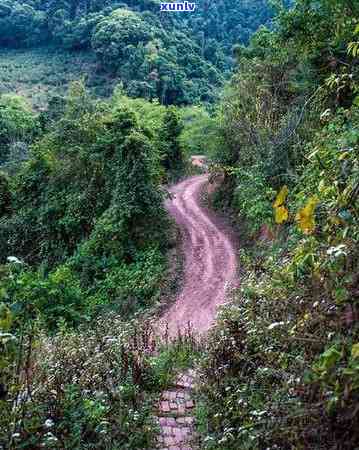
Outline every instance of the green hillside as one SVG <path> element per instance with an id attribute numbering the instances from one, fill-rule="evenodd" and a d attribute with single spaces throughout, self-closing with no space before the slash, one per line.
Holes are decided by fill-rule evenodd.
<path id="1" fill-rule="evenodd" d="M 0 4 L 0 48 L 27 49 L 52 44 L 53 49 L 38 50 L 32 55 L 28 51 L 24 54 L 11 52 L 3 54 L 5 64 L 11 66 L 1 73 L 0 88 L 4 93 L 8 88 L 9 81 L 8 70 L 15 73 L 9 80 L 19 79 L 18 89 L 22 89 L 21 77 L 31 78 L 33 82 L 25 92 L 31 94 L 41 79 L 45 85 L 62 87 L 72 77 L 71 73 L 85 73 L 89 79 L 109 79 L 109 83 L 122 82 L 128 94 L 135 97 L 140 96 L 150 99 L 157 98 L 164 104 L 189 104 L 201 102 L 213 102 L 217 96 L 219 87 L 228 76 L 233 64 L 232 45 L 247 42 L 251 34 L 261 25 L 269 22 L 272 12 L 265 0 L 258 0 L 254 2 L 240 1 L 235 6 L 230 2 L 208 3 L 204 0 L 197 3 L 197 13 L 192 16 L 187 13 L 170 15 L 160 11 L 160 1 L 133 1 L 119 3 L 115 1 L 67 1 L 57 2 L 39 1 L 17 2 L 2 0 Z M 43 70 L 41 76 L 35 76 L 39 69 L 37 61 L 49 57 L 49 70 Z M 22 62 L 25 74 L 16 75 L 17 60 Z M 74 61 L 74 68 L 67 67 L 70 59 Z M 50 92 L 57 92 L 51 87 Z"/>
<path id="2" fill-rule="evenodd" d="M 352 0 L 303 0 L 270 6 L 265 1 L 198 1 L 196 14 L 159 13 L 159 1 L 37 0 L 23 2 L 0 0 L 0 449 L 120 450 L 357 450 L 359 446 L 359 4 Z M 238 266 L 238 281 L 229 292 L 225 270 Z M 206 155 L 204 168 L 190 165 L 191 155 Z M 184 302 L 190 305 L 191 317 L 179 317 Z M 209 326 L 193 330 L 194 319 Z M 160 322 L 171 311 L 168 327 Z M 212 305 L 213 285 L 219 300 Z M 180 322 L 178 337 L 170 332 Z"/>

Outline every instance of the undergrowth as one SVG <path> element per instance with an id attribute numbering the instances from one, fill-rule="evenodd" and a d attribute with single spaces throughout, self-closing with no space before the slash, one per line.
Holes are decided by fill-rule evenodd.
<path id="1" fill-rule="evenodd" d="M 353 450 L 359 448 L 359 277 L 359 141 L 358 4 L 342 1 L 323 1 L 314 2 L 298 1 L 292 10 L 280 14 L 276 31 L 260 30 L 249 46 L 238 53 L 239 69 L 227 89 L 217 116 L 226 145 L 213 154 L 213 173 L 224 181 L 215 202 L 218 207 L 230 209 L 245 243 L 240 252 L 241 284 L 231 304 L 222 308 L 218 324 L 210 335 L 202 364 L 202 397 L 198 412 L 205 449 L 218 450 Z M 330 65 L 326 55 L 327 51 L 336 58 L 337 65 Z"/>
<path id="2" fill-rule="evenodd" d="M 125 322 L 114 313 L 102 316 L 92 326 L 84 325 L 75 331 L 63 325 L 58 333 L 50 337 L 45 334 L 37 321 L 17 323 L 17 330 L 22 333 L 12 334 L 13 319 L 3 308 L 1 312 L 2 327 L 9 330 L 1 335 L 3 348 L 1 362 L 6 368 L 1 377 L 1 394 L 0 445 L 6 449 L 18 448 L 31 449 L 49 448 L 60 449 L 148 449 L 154 447 L 157 428 L 154 419 L 154 405 L 161 391 L 171 385 L 178 370 L 189 365 L 199 352 L 190 331 L 175 341 L 159 340 L 148 322 Z"/>

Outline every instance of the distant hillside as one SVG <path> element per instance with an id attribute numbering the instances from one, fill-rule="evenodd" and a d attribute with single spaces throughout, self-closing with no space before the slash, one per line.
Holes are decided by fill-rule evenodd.
<path id="1" fill-rule="evenodd" d="M 160 0 L 130 0 L 123 2 L 100 0 L 55 0 L 20 1 L 0 0 L 0 48 L 20 49 L 51 44 L 58 49 L 93 53 L 96 61 L 95 67 L 91 66 L 91 74 L 110 74 L 113 79 L 122 81 L 129 96 L 140 96 L 150 99 L 158 97 L 163 104 L 186 104 L 215 101 L 217 89 L 229 74 L 233 65 L 232 48 L 234 44 L 247 42 L 260 25 L 269 23 L 273 13 L 266 0 L 232 2 L 225 0 L 214 2 L 198 0 L 195 13 L 176 13 L 160 12 Z M 1 79 L 2 91 L 7 80 Z"/>
<path id="2" fill-rule="evenodd" d="M 72 51 L 51 46 L 28 49 L 24 48 L 16 49 L 0 49 L 0 94 L 16 94 L 27 98 L 36 112 L 46 110 L 51 97 L 66 96 L 69 84 L 73 81 L 83 78 L 91 94 L 97 97 L 108 97 L 112 92 L 114 87 L 118 82 L 117 78 L 106 72 L 97 72 L 97 63 L 95 55 L 90 51 Z"/>

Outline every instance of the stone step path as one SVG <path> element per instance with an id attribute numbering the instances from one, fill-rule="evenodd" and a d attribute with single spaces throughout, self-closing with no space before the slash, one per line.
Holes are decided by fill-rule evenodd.
<path id="1" fill-rule="evenodd" d="M 160 433 L 158 437 L 158 449 L 163 450 L 195 450 L 195 443 L 196 437 L 194 411 L 195 403 L 192 396 L 195 385 L 195 371 L 189 370 L 185 373 L 179 375 L 173 388 L 163 392 L 157 407 L 157 414 L 156 419 L 160 429 Z"/>

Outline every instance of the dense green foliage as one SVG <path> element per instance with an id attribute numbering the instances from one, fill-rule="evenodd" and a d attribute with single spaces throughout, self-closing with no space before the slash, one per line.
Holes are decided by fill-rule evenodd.
<path id="1" fill-rule="evenodd" d="M 138 324 L 130 327 L 129 320 L 139 311 L 154 305 L 168 285 L 166 255 L 169 248 L 170 228 L 163 207 L 165 196 L 161 185 L 164 181 L 181 176 L 185 169 L 179 138 L 181 128 L 177 112 L 153 102 L 129 99 L 118 88 L 110 102 L 96 102 L 91 99 L 82 82 L 75 82 L 66 101 L 53 99 L 47 111 L 36 117 L 20 97 L 3 96 L 1 114 L 4 149 L 16 142 L 31 143 L 23 162 L 9 153 L 0 176 L 0 299 L 0 411 L 0 446 L 7 448 L 107 448 L 151 448 L 156 427 L 151 417 L 150 400 L 168 381 L 177 357 L 180 363 L 188 352 L 182 348 L 167 347 L 158 356 L 151 354 L 156 340 L 147 324 L 143 331 Z M 166 164 L 173 155 L 175 164 Z M 137 340 L 143 332 L 143 341 Z"/>
<path id="2" fill-rule="evenodd" d="M 272 15 L 265 2 L 198 1 L 196 15 L 160 14 L 158 0 L 117 2 L 100 0 L 15 2 L 0 0 L 0 45 L 14 49 L 53 44 L 38 54 L 58 56 L 67 74 L 51 74 L 54 86 L 74 79 L 67 57 L 72 55 L 85 72 L 96 72 L 91 79 L 91 93 L 77 80 L 66 99 L 61 94 L 44 100 L 37 116 L 21 95 L 0 95 L 0 387 L 0 447 L 34 449 L 149 449 L 155 446 L 151 406 L 177 368 L 199 361 L 202 382 L 198 411 L 203 448 L 210 450 L 322 450 L 356 450 L 359 446 L 359 252 L 359 4 L 351 0 L 298 0 L 291 10 L 280 8 L 274 28 L 261 28 L 246 45 L 252 33 Z M 142 325 L 142 313 L 157 304 L 171 281 L 168 254 L 174 239 L 163 205 L 166 196 L 162 185 L 184 176 L 189 155 L 207 153 L 212 161 L 212 176 L 222 182 L 213 204 L 231 214 L 242 238 L 239 254 L 242 281 L 231 302 L 223 307 L 217 324 L 201 347 L 200 355 L 190 335 L 176 344 L 158 343 L 149 324 Z M 217 105 L 206 108 L 232 67 L 232 45 L 238 64 Z M 107 101 L 93 100 L 92 92 L 107 95 L 120 77 L 123 82 Z M 6 78 L 12 89 L 15 63 L 6 69 Z M 42 92 L 43 78 L 36 87 Z M 190 105 L 202 101 L 204 106 Z"/>
<path id="3" fill-rule="evenodd" d="M 212 156 L 217 163 L 213 169 L 224 174 L 225 180 L 217 199 L 218 205 L 230 207 L 239 221 L 241 231 L 253 245 L 241 250 L 242 283 L 232 305 L 223 309 L 220 321 L 208 344 L 208 353 L 202 364 L 206 375 L 203 392 L 209 425 L 206 449 L 356 449 L 359 444 L 358 426 L 359 378 L 358 280 L 359 262 L 359 75 L 356 48 L 359 14 L 359 6 L 356 2 L 323 0 L 319 1 L 300 0 L 294 9 L 280 14 L 276 31 L 262 30 L 254 36 L 249 47 L 238 48 L 239 69 L 227 88 L 217 119 L 224 145 Z"/>
<path id="4" fill-rule="evenodd" d="M 270 21 L 272 12 L 266 0 L 231 2 L 227 0 L 209 3 L 205 0 L 198 1 L 195 13 L 160 13 L 160 2 L 156 0 L 119 2 L 110 0 L 92 1 L 16 1 L 0 0 L 0 46 L 14 48 L 38 45 L 51 42 L 55 47 L 77 51 L 94 50 L 98 61 L 97 72 L 106 71 L 122 81 L 129 95 L 150 98 L 157 98 L 164 104 L 188 104 L 201 101 L 210 102 L 216 98 L 216 90 L 223 80 L 223 75 L 229 72 L 233 62 L 232 46 L 239 42 L 247 42 L 251 34 L 261 25 Z"/>
<path id="5" fill-rule="evenodd" d="M 4 282 L 5 297 L 16 303 L 24 296 L 23 290 L 40 283 L 42 293 L 34 293 L 30 295 L 52 329 L 68 307 L 67 315 L 78 322 L 80 313 L 87 314 L 102 305 L 114 302 L 125 315 L 133 311 L 154 295 L 163 270 L 164 260 L 166 221 L 162 207 L 163 195 L 159 186 L 167 170 L 169 175 L 179 174 L 184 168 L 180 149 L 176 149 L 176 167 L 166 167 L 161 145 L 172 150 L 173 143 L 172 136 L 160 134 L 164 113 L 161 106 L 151 105 L 152 116 L 140 126 L 138 115 L 131 107 L 131 102 L 118 93 L 111 104 L 93 103 L 81 84 L 73 85 L 63 114 L 33 146 L 29 159 L 11 180 L 11 193 L 5 178 L 2 185 L 4 214 L 0 220 L 1 236 L 2 262 L 6 262 L 6 256 L 14 255 L 31 267 L 42 266 L 39 274 L 23 273 Z M 56 289 L 60 297 L 52 304 Z"/>
<path id="6" fill-rule="evenodd" d="M 35 117 L 26 101 L 21 97 L 10 95 L 2 95 L 0 98 L 0 164 L 5 162 L 11 156 L 12 161 L 20 160 L 26 158 L 28 145 L 36 135 L 38 124 Z"/>

